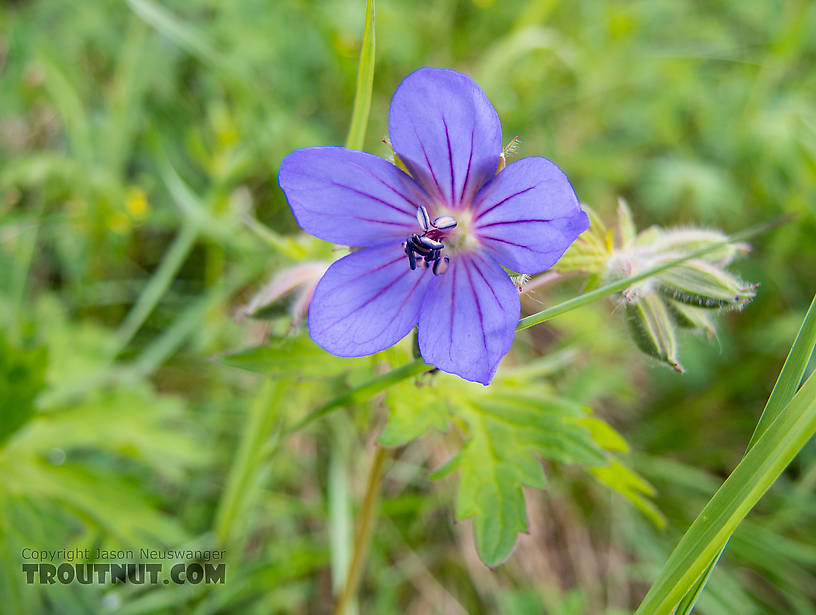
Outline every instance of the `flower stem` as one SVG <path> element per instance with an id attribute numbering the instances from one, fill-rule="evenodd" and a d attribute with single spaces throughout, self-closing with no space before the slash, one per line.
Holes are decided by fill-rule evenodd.
<path id="1" fill-rule="evenodd" d="M 354 542 L 351 561 L 343 590 L 334 611 L 334 615 L 343 615 L 356 594 L 357 589 L 367 553 L 367 549 L 376 518 L 377 508 L 382 481 L 384 474 L 385 462 L 390 450 L 378 446 L 369 473 L 357 531 Z"/>

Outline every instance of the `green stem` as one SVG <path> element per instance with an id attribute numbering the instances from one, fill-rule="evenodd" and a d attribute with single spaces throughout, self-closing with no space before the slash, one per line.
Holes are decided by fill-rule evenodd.
<path id="1" fill-rule="evenodd" d="M 309 414 L 287 430 L 287 435 L 296 432 L 315 420 L 336 409 L 369 400 L 378 393 L 403 380 L 420 374 L 425 371 L 432 369 L 419 358 L 409 363 L 405 364 L 386 373 L 371 379 L 359 386 L 332 400 Z"/>
<path id="2" fill-rule="evenodd" d="M 360 515 L 360 521 L 354 543 L 352 557 L 342 594 L 339 599 L 334 611 L 334 615 L 343 615 L 356 593 L 364 563 L 371 534 L 376 518 L 378 500 L 385 468 L 385 461 L 390 451 L 383 447 L 378 447 L 368 476 L 366 490 Z"/>

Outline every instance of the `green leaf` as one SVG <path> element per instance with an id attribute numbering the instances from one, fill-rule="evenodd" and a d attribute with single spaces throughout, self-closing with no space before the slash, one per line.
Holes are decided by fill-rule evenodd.
<path id="1" fill-rule="evenodd" d="M 586 412 L 581 406 L 550 397 L 544 393 L 536 396 L 486 394 L 472 397 L 469 403 L 456 404 L 455 411 L 467 424 L 471 436 L 453 462 L 446 464 L 451 470 L 454 466 L 459 470 L 460 479 L 455 518 L 462 520 L 472 517 L 477 550 L 483 562 L 490 567 L 498 566 L 509 556 L 516 542 L 518 533 L 528 529 L 522 485 L 544 489 L 546 481 L 538 456 L 566 463 L 576 462 L 586 465 L 598 465 L 607 463 L 606 457 L 593 440 L 588 429 L 574 419 L 582 419 Z"/>
<path id="2" fill-rule="evenodd" d="M 4 337 L 0 336 L 0 446 L 31 419 L 35 412 L 34 401 L 39 392 L 44 388 L 47 363 L 47 350 L 42 347 L 25 350 L 18 349 L 7 342 Z"/>
<path id="3" fill-rule="evenodd" d="M 279 377 L 285 375 L 294 375 L 301 379 L 319 379 L 351 370 L 365 360 L 336 357 L 327 353 L 313 342 L 309 336 L 305 335 L 275 337 L 268 345 L 254 347 L 221 356 L 220 361 L 227 365 L 261 373 L 270 377 Z"/>
<path id="4" fill-rule="evenodd" d="M 419 387 L 410 381 L 400 383 L 390 388 L 385 398 L 385 403 L 390 409 L 388 421 L 378 441 L 382 446 L 395 447 L 403 445 L 433 428 L 443 432 L 447 430 L 450 418 L 450 412 L 437 387 L 427 385 Z"/>
<path id="5" fill-rule="evenodd" d="M 589 467 L 589 472 L 602 483 L 620 494 L 628 500 L 660 529 L 664 528 L 666 524 L 666 518 L 649 498 L 655 496 L 655 490 L 649 483 L 617 459 L 613 459 L 607 466 Z"/>
<path id="6" fill-rule="evenodd" d="M 575 421 L 588 429 L 592 438 L 596 444 L 605 450 L 626 453 L 629 451 L 629 446 L 621 435 L 605 421 L 593 416 L 582 418 Z"/>
<path id="7" fill-rule="evenodd" d="M 752 448 L 757 439 L 763 434 L 785 406 L 791 401 L 797 390 L 816 346 L 816 296 L 815 296 L 793 343 L 779 376 L 748 445 L 748 451 Z M 720 551 L 712 560 L 677 607 L 676 615 L 687 615 L 692 612 L 727 544 Z"/>

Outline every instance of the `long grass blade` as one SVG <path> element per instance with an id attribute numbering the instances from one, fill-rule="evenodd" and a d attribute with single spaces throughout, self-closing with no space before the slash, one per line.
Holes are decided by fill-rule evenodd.
<path id="1" fill-rule="evenodd" d="M 346 147 L 359 150 L 363 148 L 366 129 L 368 121 L 372 97 L 375 55 L 374 6 L 374 0 L 367 0 L 364 27 L 364 33 L 356 85 L 356 90 L 351 121 L 346 141 Z"/>
<path id="2" fill-rule="evenodd" d="M 816 346 L 816 295 L 813 300 L 786 359 L 779 376 L 748 445 L 749 451 L 757 440 L 762 435 L 784 407 L 791 401 L 797 390 Z M 710 563 L 704 572 L 678 606 L 675 615 L 690 615 L 707 584 L 715 567 L 727 546 L 727 542 L 724 547 Z"/>
<path id="3" fill-rule="evenodd" d="M 703 580 L 738 525 L 816 431 L 816 378 L 812 374 L 791 400 L 767 424 L 743 459 L 711 499 L 683 537 L 669 558 L 661 573 L 637 610 L 636 615 L 655 615 L 668 614 L 702 576 Z"/>

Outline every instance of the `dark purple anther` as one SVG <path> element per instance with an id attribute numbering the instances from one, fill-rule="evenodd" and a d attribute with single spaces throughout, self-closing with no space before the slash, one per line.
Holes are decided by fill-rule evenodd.
<path id="1" fill-rule="evenodd" d="M 440 250 L 445 247 L 443 243 L 430 238 L 431 237 L 423 236 L 417 239 L 420 244 L 424 247 L 431 250 Z"/>
<path id="2" fill-rule="evenodd" d="M 449 262 L 449 256 L 444 256 L 434 262 L 432 271 L 434 275 L 440 275 L 446 272 L 448 268 Z"/>
<path id="3" fill-rule="evenodd" d="M 433 248 L 426 246 L 423 242 L 423 238 L 415 234 L 410 238 L 410 242 L 408 242 L 414 252 L 423 256 L 430 254 Z"/>
<path id="4" fill-rule="evenodd" d="M 406 249 L 406 253 L 409 259 L 409 265 L 411 270 L 415 270 L 417 265 L 416 261 L 416 257 L 413 251 L 409 245 Z"/>
<path id="5" fill-rule="evenodd" d="M 427 232 L 430 228 L 431 223 L 429 215 L 427 210 L 424 206 L 420 205 L 417 209 L 417 219 L 421 228 L 423 232 Z"/>
<path id="6" fill-rule="evenodd" d="M 454 229 L 457 225 L 457 221 L 451 216 L 442 216 L 433 220 L 432 224 L 434 228 L 444 231 Z"/>

